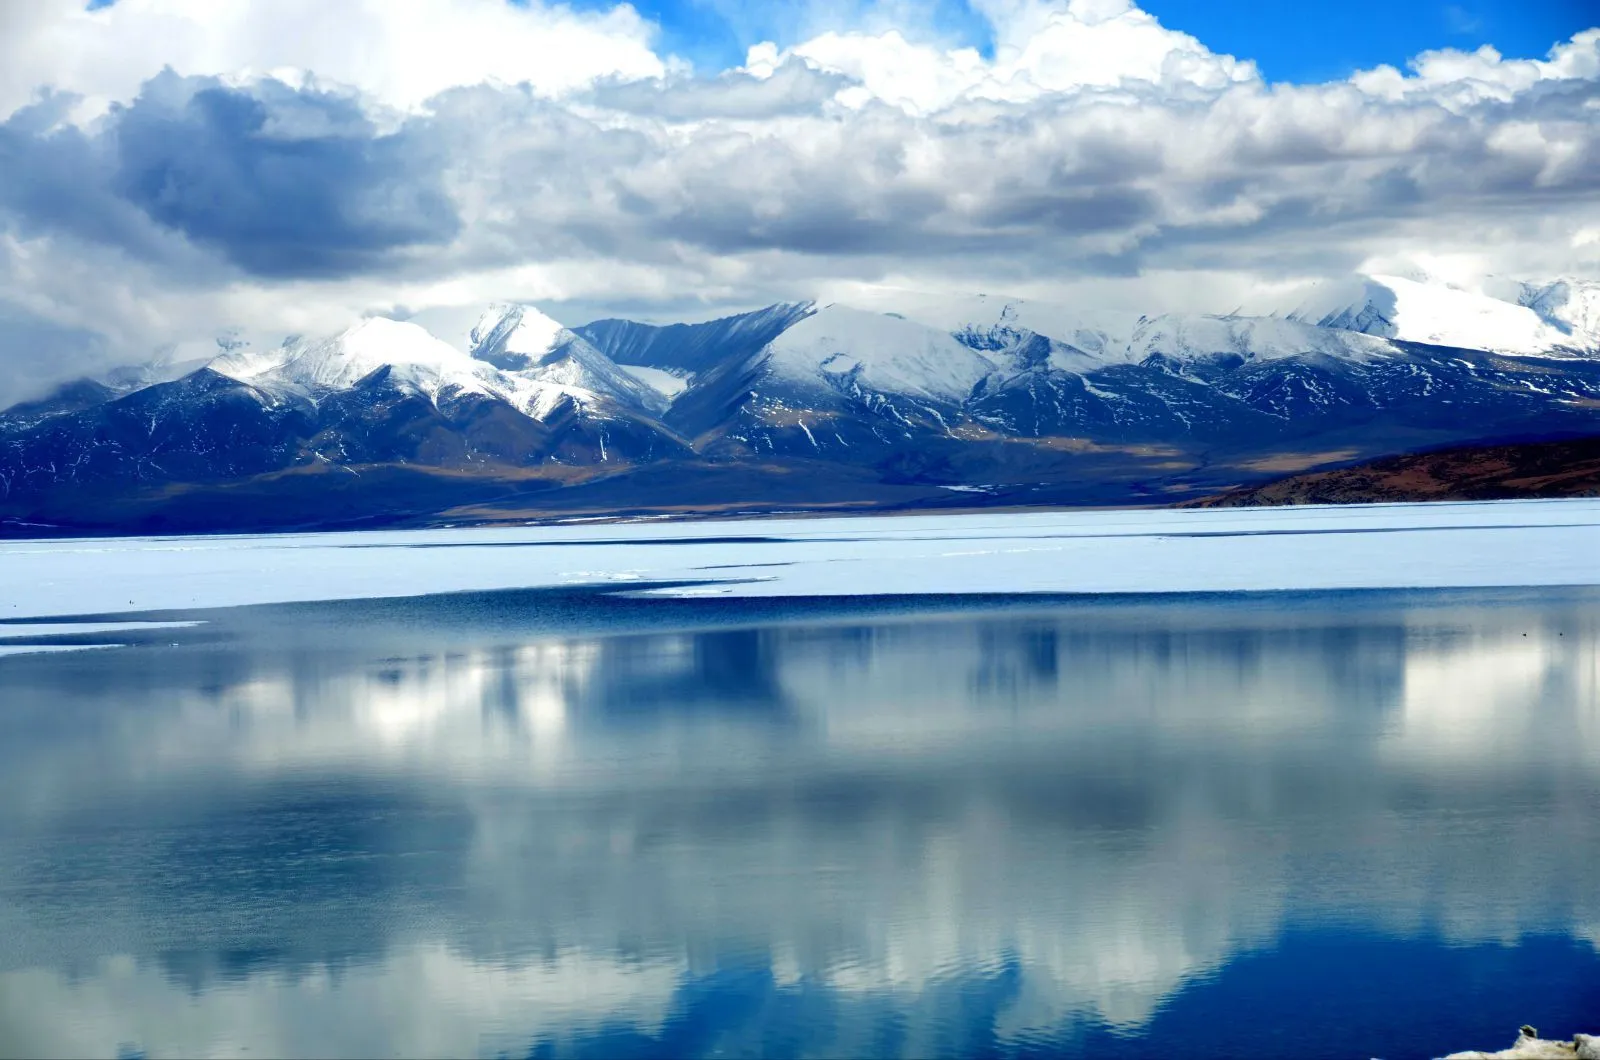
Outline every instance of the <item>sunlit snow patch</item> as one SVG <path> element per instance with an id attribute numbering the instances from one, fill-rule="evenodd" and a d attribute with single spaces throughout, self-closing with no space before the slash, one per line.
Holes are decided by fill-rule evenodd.
<path id="1" fill-rule="evenodd" d="M 688 387 L 688 380 L 661 369 L 630 365 L 619 365 L 622 371 L 655 390 L 670 400 L 676 397 Z"/>

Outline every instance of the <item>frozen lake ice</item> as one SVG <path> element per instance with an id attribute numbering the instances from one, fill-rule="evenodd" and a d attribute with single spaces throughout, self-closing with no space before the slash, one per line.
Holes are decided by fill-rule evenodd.
<path id="1" fill-rule="evenodd" d="M 1141 593 L 1583 585 L 1600 584 L 1600 499 L 1203 510 L 1135 510 L 600 524 L 324 534 L 0 542 L 0 620 L 11 621 L 515 588 L 674 583 L 645 591 L 685 595 L 789 597 L 880 594 L 1062 593 Z"/>

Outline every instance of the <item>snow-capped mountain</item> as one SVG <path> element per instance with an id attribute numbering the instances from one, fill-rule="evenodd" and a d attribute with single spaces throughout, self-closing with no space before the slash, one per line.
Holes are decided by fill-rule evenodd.
<path id="1" fill-rule="evenodd" d="M 271 351 L 259 352 L 246 348 L 232 349 L 206 364 L 211 371 L 265 390 L 313 399 L 350 388 L 371 374 L 387 368 L 391 384 L 412 389 L 434 401 L 469 395 L 488 396 L 501 393 L 497 372 L 412 323 L 371 317 L 328 339 L 309 343 L 291 342 Z"/>
<path id="2" fill-rule="evenodd" d="M 1017 335 L 1048 336 L 1060 349 L 1059 358 L 1088 357 L 1082 361 L 1061 360 L 1058 367 L 1093 367 L 1126 359 L 1126 344 L 1142 318 L 1138 313 L 1061 305 L 1034 300 L 985 294 L 965 295 L 937 294 L 888 288 L 862 291 L 852 304 L 915 321 L 953 334 L 975 349 L 999 350 L 1015 344 Z"/>
<path id="3" fill-rule="evenodd" d="M 893 316 L 832 304 L 795 323 L 766 347 L 766 364 L 774 377 L 795 384 L 813 384 L 821 378 L 831 390 L 846 389 L 881 395 L 899 395 L 934 403 L 960 405 L 971 393 L 977 383 L 995 370 L 995 363 L 948 332 Z"/>
<path id="4" fill-rule="evenodd" d="M 945 331 L 880 313 L 832 305 L 790 314 L 788 326 L 762 346 L 742 350 L 694 373 L 692 385 L 675 401 L 665 420 L 690 437 L 703 438 L 706 451 L 721 456 L 852 454 L 852 460 L 928 433 L 944 435 L 962 419 L 961 407 L 995 364 Z"/>
<path id="5" fill-rule="evenodd" d="M 1288 318 L 1326 328 L 1364 333 L 1405 342 L 1472 349 L 1514 355 L 1582 355 L 1600 353 L 1600 284 L 1561 280 L 1545 285 L 1520 285 L 1513 299 L 1464 290 L 1446 284 L 1378 274 L 1320 291 L 1292 311 Z"/>
<path id="6" fill-rule="evenodd" d="M 315 342 L 291 341 L 272 351 L 232 348 L 204 365 L 210 370 L 280 396 L 317 402 L 383 370 L 387 385 L 424 397 L 434 405 L 471 398 L 502 400 L 537 420 L 547 419 L 563 402 L 591 412 L 612 403 L 625 410 L 649 410 L 664 406 L 657 392 L 627 375 L 591 345 L 541 313 L 519 306 L 494 306 L 472 331 L 472 349 L 462 350 L 433 336 L 419 325 L 383 318 L 369 318 L 334 336 Z"/>
<path id="7" fill-rule="evenodd" d="M 776 304 L 759 310 L 698 323 L 678 323 L 661 326 L 619 319 L 602 319 L 574 329 L 617 364 L 626 367 L 648 367 L 684 379 L 759 351 L 784 331 L 814 311 L 811 301 Z"/>
<path id="8" fill-rule="evenodd" d="M 554 350 L 577 337 L 561 324 L 535 308 L 512 304 L 498 304 L 487 307 L 469 333 L 469 351 L 474 358 L 508 370 L 520 370 L 539 365 Z"/>
<path id="9" fill-rule="evenodd" d="M 562 400 L 587 408 L 610 401 L 625 409 L 660 413 L 669 403 L 658 389 L 628 374 L 589 342 L 536 309 L 519 305 L 490 306 L 470 333 L 470 358 L 502 370 L 508 399 L 525 407 L 536 418 L 545 419 Z"/>
<path id="10" fill-rule="evenodd" d="M 399 518 L 476 506 L 599 509 L 765 502 L 779 494 L 812 505 L 840 496 L 922 498 L 978 489 L 1021 503 L 1169 499 L 1259 479 L 1277 469 L 1479 439 L 1600 433 L 1600 285 L 1578 280 L 1506 287 L 1503 298 L 1393 277 L 1371 277 L 1274 315 L 1138 314 L 979 295 L 958 298 L 880 291 L 854 305 L 792 302 L 701 323 L 660 325 L 614 319 L 568 328 L 529 305 L 491 305 L 459 346 L 412 323 L 372 317 L 335 335 L 258 348 L 225 337 L 216 356 L 81 380 L 0 414 L 0 517 L 83 525 L 84 512 L 133 503 L 205 526 L 212 492 L 277 498 L 256 516 L 275 525 L 325 525 L 328 496 L 349 497 L 353 512 Z"/>
<path id="11" fill-rule="evenodd" d="M 471 350 L 458 349 L 411 323 L 379 318 L 365 320 L 335 336 L 316 342 L 293 341 L 267 352 L 235 347 L 206 364 L 208 369 L 256 388 L 276 401 L 299 401 L 320 412 L 361 403 L 350 392 L 418 398 L 437 413 L 460 414 L 475 404 L 503 405 L 542 426 L 563 425 L 568 435 L 588 435 L 602 463 L 635 451 L 641 442 L 651 451 L 658 441 L 670 449 L 677 443 L 651 437 L 663 434 L 653 417 L 668 404 L 659 392 L 628 375 L 587 342 L 537 310 L 517 305 L 490 306 L 471 333 Z M 348 439 L 341 442 L 341 454 L 352 452 Z"/>
<path id="12" fill-rule="evenodd" d="M 1295 317 L 1162 313 L 1155 316 L 1105 309 L 1082 310 L 1030 300 L 981 295 L 966 297 L 936 297 L 914 293 L 877 292 L 869 299 L 877 309 L 948 331 L 973 348 L 998 352 L 1025 346 L 1036 336 L 1048 341 L 1051 366 L 1067 371 L 1089 371 L 1115 364 L 1137 364 L 1155 354 L 1177 363 L 1234 355 L 1248 361 L 1304 356 L 1309 353 L 1360 360 L 1395 352 L 1393 345 L 1363 333 L 1307 323 Z"/>

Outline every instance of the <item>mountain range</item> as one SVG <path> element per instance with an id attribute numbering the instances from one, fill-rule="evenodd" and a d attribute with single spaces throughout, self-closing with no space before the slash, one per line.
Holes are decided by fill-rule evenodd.
<path id="1" fill-rule="evenodd" d="M 529 305 L 493 305 L 457 344 L 412 323 L 374 316 L 330 337 L 294 338 L 267 349 L 223 338 L 215 356 L 194 364 L 131 367 L 71 383 L 0 413 L 0 524 L 8 534 L 290 529 L 466 523 L 649 514 L 1036 505 L 1170 504 L 1253 489 L 1285 475 L 1466 443 L 1505 445 L 1600 434 L 1600 282 L 1504 283 L 1483 294 L 1410 277 L 1368 276 L 1319 290 L 1301 304 L 1210 314 L 1137 315 L 984 295 L 956 297 L 885 291 L 854 305 L 789 302 L 701 323 L 655 324 L 608 318 L 569 329 Z"/>

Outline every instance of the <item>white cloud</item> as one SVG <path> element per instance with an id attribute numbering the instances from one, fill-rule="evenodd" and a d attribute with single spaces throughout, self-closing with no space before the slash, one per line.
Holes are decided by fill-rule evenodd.
<path id="1" fill-rule="evenodd" d="M 1600 28 L 1583 31 L 1568 41 L 1555 44 L 1546 60 L 1504 59 L 1495 48 L 1485 45 L 1472 52 L 1446 49 L 1422 53 L 1410 63 L 1412 74 L 1406 77 L 1390 65 L 1356 73 L 1351 81 L 1367 93 L 1393 100 L 1414 97 L 1428 97 L 1432 102 L 1468 105 L 1490 99 L 1506 101 L 1544 81 L 1600 79 Z"/>
<path id="2" fill-rule="evenodd" d="M 751 47 L 746 68 L 767 71 L 785 54 L 793 54 L 823 69 L 846 74 L 860 85 L 842 96 L 843 101 L 857 105 L 876 99 L 918 114 L 940 111 L 960 101 L 979 99 L 1018 103 L 1085 88 L 1149 87 L 1217 89 L 1258 79 L 1254 64 L 1211 52 L 1192 36 L 1163 28 L 1154 17 L 1123 0 L 1072 0 L 1064 6 L 1036 0 L 989 0 L 976 6 L 989 17 L 995 32 L 995 59 L 986 62 L 975 48 L 947 48 L 910 41 L 894 28 L 877 34 L 826 32 L 781 53 L 769 42 Z"/>
<path id="3" fill-rule="evenodd" d="M 123 0 L 90 12 L 81 0 L 46 0 L 38 3 L 8 4 L 0 18 L 0 114 L 11 113 L 43 85 L 83 95 L 95 106 L 133 98 L 142 82 L 169 66 L 180 74 L 297 78 L 303 74 L 355 88 L 389 107 L 414 108 L 448 87 L 487 81 L 529 85 L 540 94 L 557 94 L 586 86 L 604 76 L 654 77 L 669 67 L 652 49 L 653 26 L 624 4 L 598 14 L 579 14 L 566 7 L 538 3 L 515 7 L 501 0 L 410 0 L 401 7 L 375 0 Z"/>

